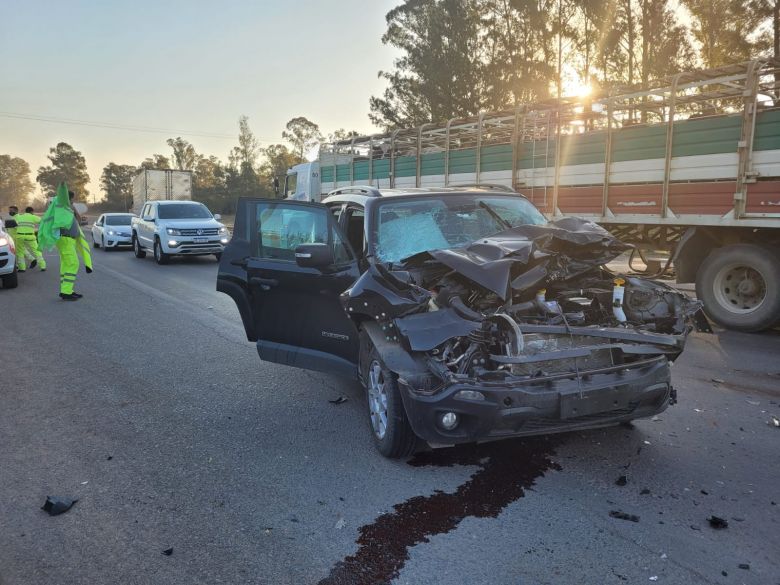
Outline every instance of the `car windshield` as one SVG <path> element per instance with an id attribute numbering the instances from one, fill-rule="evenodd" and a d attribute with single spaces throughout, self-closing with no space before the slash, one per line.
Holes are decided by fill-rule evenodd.
<path id="1" fill-rule="evenodd" d="M 160 219 L 211 219 L 212 215 L 208 209 L 202 204 L 190 204 L 183 203 L 179 204 L 171 204 L 159 205 L 158 212 Z"/>
<path id="2" fill-rule="evenodd" d="M 381 203 L 378 209 L 378 228 L 375 234 L 375 253 L 378 260 L 385 262 L 396 262 L 423 251 L 466 246 L 478 239 L 518 225 L 543 225 L 548 221 L 528 200 L 519 196 L 490 196 L 467 194 L 462 195 L 446 194 L 438 197 L 429 197 L 411 200 L 397 199 Z"/>
<path id="3" fill-rule="evenodd" d="M 107 216 L 105 219 L 105 224 L 113 226 L 130 226 L 132 217 L 131 215 L 122 215 L 120 216 Z"/>

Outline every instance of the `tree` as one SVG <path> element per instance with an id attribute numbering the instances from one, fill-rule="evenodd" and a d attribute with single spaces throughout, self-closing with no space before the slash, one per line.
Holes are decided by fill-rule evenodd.
<path id="1" fill-rule="evenodd" d="M 155 154 L 147 158 L 139 165 L 139 169 L 153 170 L 158 169 L 171 169 L 171 164 L 169 158 L 163 155 L 159 154 Z"/>
<path id="2" fill-rule="evenodd" d="M 359 132 L 353 130 L 347 131 L 342 128 L 340 128 L 329 134 L 328 133 L 327 142 L 330 143 L 345 140 L 361 136 Z"/>
<path id="3" fill-rule="evenodd" d="M 291 119 L 286 125 L 286 130 L 282 132 L 282 137 L 290 143 L 292 147 L 293 153 L 303 160 L 305 156 L 317 143 L 321 142 L 323 138 L 318 125 L 301 116 Z"/>
<path id="4" fill-rule="evenodd" d="M 260 150 L 257 140 L 251 130 L 248 123 L 248 116 L 242 115 L 239 119 L 239 143 L 237 155 L 240 165 L 245 165 L 252 168 L 256 166 L 257 159 Z"/>
<path id="5" fill-rule="evenodd" d="M 179 170 L 193 170 L 198 156 L 192 144 L 180 137 L 167 139 L 166 143 L 173 149 L 173 154 L 172 158 L 175 168 Z"/>
<path id="6" fill-rule="evenodd" d="M 5 208 L 10 205 L 22 206 L 34 187 L 30 179 L 30 168 L 28 163 L 21 158 L 8 155 L 0 155 L 0 207 Z"/>
<path id="7" fill-rule="evenodd" d="M 137 171 L 136 167 L 132 165 L 122 165 L 110 162 L 103 169 L 100 181 L 100 184 L 105 194 L 105 200 L 108 208 L 113 209 L 119 209 L 126 212 L 132 206 L 132 180 Z"/>
<path id="8" fill-rule="evenodd" d="M 51 149 L 48 158 L 51 162 L 51 166 L 39 167 L 36 179 L 47 195 L 53 196 L 58 186 L 62 181 L 66 182 L 70 190 L 74 191 L 77 197 L 86 199 L 89 194 L 86 186 L 90 181 L 84 156 L 67 143 L 61 142 Z"/>
<path id="9" fill-rule="evenodd" d="M 740 61 L 750 60 L 769 47 L 770 43 L 767 34 L 756 34 L 763 22 L 771 17 L 773 7 L 777 9 L 779 2 L 768 0 L 683 0 L 692 17 L 692 34 L 700 46 L 700 57 L 705 67 L 718 67 Z"/>
<path id="10" fill-rule="evenodd" d="M 388 86 L 381 97 L 371 96 L 369 117 L 373 123 L 389 129 L 406 126 L 416 126 L 426 122 L 441 121 L 457 116 L 472 116 L 491 105 L 483 58 L 483 51 L 480 4 L 479 0 L 407 0 L 386 14 L 387 29 L 382 38 L 383 43 L 393 46 L 402 52 L 402 56 L 395 60 L 393 71 L 379 71 L 379 77 L 387 80 Z"/>
<path id="11" fill-rule="evenodd" d="M 276 144 L 263 149 L 265 160 L 260 169 L 260 175 L 263 180 L 264 186 L 269 187 L 273 184 L 274 177 L 283 183 L 287 170 L 302 161 L 299 157 L 293 153 L 284 144 Z"/>

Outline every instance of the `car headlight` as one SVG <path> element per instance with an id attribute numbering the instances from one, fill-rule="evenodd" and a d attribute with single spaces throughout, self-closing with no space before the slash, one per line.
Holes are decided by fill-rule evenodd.
<path id="1" fill-rule="evenodd" d="M 220 235 L 226 235 L 228 232 L 227 228 L 223 226 L 219 228 L 218 233 Z"/>
<path id="2" fill-rule="evenodd" d="M 0 237 L 0 246 L 5 246 L 9 244 L 9 243 L 8 239 L 4 237 Z"/>
<path id="3" fill-rule="evenodd" d="M 168 235 L 181 235 L 181 233 L 179 229 L 171 228 L 167 228 L 166 231 Z"/>
<path id="4" fill-rule="evenodd" d="M 116 232 L 112 230 L 109 230 L 108 233 L 108 235 L 116 235 Z"/>

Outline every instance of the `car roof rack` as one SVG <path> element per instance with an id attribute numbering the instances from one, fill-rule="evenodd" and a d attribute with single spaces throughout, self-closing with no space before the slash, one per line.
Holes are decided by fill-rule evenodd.
<path id="1" fill-rule="evenodd" d="M 368 185 L 363 185 L 359 186 L 353 186 L 338 188 L 333 190 L 328 193 L 328 196 L 349 193 L 354 193 L 366 195 L 372 197 L 381 197 L 381 193 L 378 188 Z"/>
<path id="2" fill-rule="evenodd" d="M 513 188 L 504 185 L 496 184 L 484 183 L 479 184 L 465 184 L 449 185 L 453 188 L 474 189 L 480 189 L 510 193 L 518 193 Z"/>

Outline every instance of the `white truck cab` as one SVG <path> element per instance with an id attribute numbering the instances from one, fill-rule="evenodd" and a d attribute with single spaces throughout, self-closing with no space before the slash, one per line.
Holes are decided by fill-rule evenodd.
<path id="1" fill-rule="evenodd" d="M 131 224 L 131 236 L 134 253 L 137 258 L 144 258 L 147 251 L 152 251 L 157 264 L 167 264 L 173 255 L 214 255 L 219 259 L 223 250 L 229 239 L 228 229 L 220 222 L 221 216 L 212 214 L 204 204 L 191 201 L 169 201 L 148 201 L 143 206 L 139 217 L 133 218 Z"/>
<path id="2" fill-rule="evenodd" d="M 321 199 L 321 191 L 319 171 L 319 162 L 316 161 L 312 162 L 301 163 L 288 169 L 285 179 L 285 197 L 289 199 L 304 201 L 319 202 Z"/>

